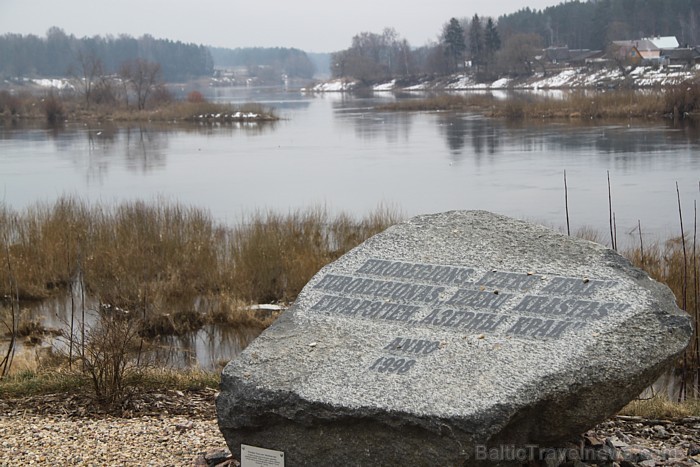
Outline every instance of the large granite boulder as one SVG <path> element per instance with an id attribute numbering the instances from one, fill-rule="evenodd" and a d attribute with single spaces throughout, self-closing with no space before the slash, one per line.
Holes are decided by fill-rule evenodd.
<path id="1" fill-rule="evenodd" d="M 511 449 L 553 446 L 577 435 L 617 412 L 668 368 L 688 344 L 692 330 L 688 315 L 677 308 L 672 292 L 614 252 L 598 244 L 565 236 L 543 227 L 486 212 L 462 211 L 414 217 L 373 237 L 319 272 L 306 286 L 293 306 L 224 369 L 217 405 L 219 426 L 232 452 L 240 457 L 242 444 L 283 452 L 286 465 L 472 465 L 480 462 L 495 463 L 512 454 Z"/>

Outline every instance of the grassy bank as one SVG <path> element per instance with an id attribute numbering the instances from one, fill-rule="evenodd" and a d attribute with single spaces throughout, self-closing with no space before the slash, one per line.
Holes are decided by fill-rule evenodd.
<path id="1" fill-rule="evenodd" d="M 682 118 L 692 116 L 700 110 L 700 85 L 697 81 L 651 91 L 611 90 L 592 92 L 572 91 L 564 94 L 563 98 L 544 97 L 533 93 L 515 93 L 507 99 L 499 99 L 489 94 L 443 94 L 417 99 L 405 99 L 378 107 L 380 110 L 395 111 L 462 111 L 479 112 L 489 117 L 519 119 L 605 119 L 638 118 L 642 119 L 668 117 Z"/>
<path id="2" fill-rule="evenodd" d="M 381 208 L 362 219 L 356 219 L 344 214 L 332 215 L 320 208 L 283 214 L 259 212 L 243 218 L 235 227 L 216 223 L 207 211 L 164 201 L 151 203 L 137 202 L 112 205 L 93 204 L 66 196 L 51 204 L 36 204 L 20 212 L 0 204 L 0 249 L 2 260 L 0 271 L 0 295 L 21 301 L 40 300 L 56 294 L 64 294 L 82 284 L 86 292 L 103 304 L 137 312 L 156 322 L 159 310 L 171 310 L 175 304 L 192 303 L 195 299 L 216 298 L 207 318 L 217 322 L 226 322 L 231 315 L 237 314 L 237 321 L 254 318 L 252 312 L 244 308 L 250 303 L 291 302 L 310 278 L 322 267 L 369 237 L 397 221 L 400 216 L 391 210 Z"/>
<path id="3" fill-rule="evenodd" d="M 12 94 L 7 91 L 0 91 L 0 120 L 12 121 L 23 120 L 44 120 L 52 124 L 59 124 L 63 122 L 102 122 L 106 121 L 127 122 L 267 122 L 280 120 L 274 111 L 254 103 L 239 105 L 217 103 L 208 101 L 199 93 L 191 93 L 186 99 L 177 99 L 166 91 L 161 91 L 154 96 L 142 110 L 125 101 L 114 99 L 104 102 L 87 104 L 82 97 L 68 93 L 47 92 L 40 95 L 29 93 Z"/>
<path id="4" fill-rule="evenodd" d="M 92 383 L 89 374 L 76 370 L 70 370 L 60 365 L 52 368 L 46 367 L 36 370 L 27 370 L 13 373 L 0 380 L 0 398 L 8 399 L 59 393 L 71 393 L 84 394 L 90 392 Z M 217 389 L 220 381 L 220 376 L 218 372 L 207 372 L 199 370 L 179 370 L 143 368 L 138 372 L 130 374 L 124 381 L 125 386 L 143 391 L 168 389 L 185 391 L 196 390 L 206 388 Z"/>

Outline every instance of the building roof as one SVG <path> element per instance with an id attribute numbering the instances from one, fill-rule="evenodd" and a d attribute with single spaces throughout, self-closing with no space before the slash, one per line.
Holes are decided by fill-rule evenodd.
<path id="1" fill-rule="evenodd" d="M 665 36 L 663 37 L 653 37 L 634 40 L 617 41 L 613 41 L 613 43 L 619 46 L 634 46 L 641 52 L 648 52 L 657 51 L 661 49 L 674 49 L 679 47 L 679 44 L 677 40 L 674 36 Z"/>
<path id="2" fill-rule="evenodd" d="M 661 55 L 671 60 L 683 60 L 692 61 L 700 57 L 700 51 L 693 48 L 677 48 L 673 49 L 666 49 L 661 51 Z"/>
<path id="3" fill-rule="evenodd" d="M 661 49 L 671 49 L 679 47 L 679 43 L 675 36 L 660 36 L 662 37 L 656 36 L 658 37 L 651 37 L 642 39 L 647 40 L 653 43 L 656 48 Z"/>

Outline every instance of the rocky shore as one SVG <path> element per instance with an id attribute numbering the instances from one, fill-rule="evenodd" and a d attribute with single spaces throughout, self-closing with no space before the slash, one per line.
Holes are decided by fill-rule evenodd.
<path id="1" fill-rule="evenodd" d="M 189 466 L 238 465 L 228 454 L 226 444 L 217 427 L 214 404 L 215 390 L 209 389 L 193 392 L 167 391 L 151 392 L 133 397 L 114 414 L 105 413 L 83 396 L 52 395 L 0 401 L 0 466 L 28 465 L 125 465 Z M 674 420 L 648 419 L 640 417 L 617 416 L 599 425 L 571 444 L 550 450 L 541 449 L 541 460 L 526 459 L 523 464 L 533 466 L 562 466 L 583 467 L 596 465 L 613 467 L 692 466 L 700 465 L 700 417 L 690 417 Z M 509 455 L 507 448 L 499 454 Z"/>

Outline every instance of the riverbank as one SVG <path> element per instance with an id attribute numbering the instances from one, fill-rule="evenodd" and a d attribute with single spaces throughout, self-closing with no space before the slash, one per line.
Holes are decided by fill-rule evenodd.
<path id="1" fill-rule="evenodd" d="M 428 111 L 476 112 L 491 118 L 552 120 L 586 120 L 654 119 L 669 118 L 681 119 L 696 117 L 700 108 L 700 87 L 696 84 L 683 85 L 682 92 L 675 87 L 652 93 L 644 91 L 620 90 L 587 93 L 576 91 L 557 97 L 522 94 L 517 94 L 505 99 L 483 94 L 441 94 L 423 98 L 403 99 L 382 105 L 377 109 L 385 111 Z"/>
<path id="2" fill-rule="evenodd" d="M 690 68 L 640 66 L 633 69 L 576 67 L 564 68 L 537 73 L 529 77 L 511 78 L 505 77 L 485 82 L 477 81 L 472 74 L 459 73 L 442 77 L 419 77 L 411 79 L 394 79 L 370 85 L 369 89 L 376 92 L 472 91 L 542 90 L 585 89 L 615 89 L 619 88 L 634 89 L 655 88 L 675 85 L 691 80 L 697 79 L 700 72 L 700 65 Z M 366 87 L 359 82 L 350 78 L 341 78 L 318 83 L 303 90 L 309 92 L 350 92 Z"/>
<path id="3" fill-rule="evenodd" d="M 93 103 L 88 105 L 85 99 L 73 93 L 62 93 L 53 88 L 38 90 L 34 87 L 27 89 L 20 87 L 16 89 L 0 91 L 0 121 L 16 122 L 21 121 L 44 120 L 52 124 L 61 124 L 71 122 L 87 123 L 120 122 L 207 123 L 255 123 L 274 122 L 280 119 L 274 110 L 255 103 L 237 105 L 209 102 L 199 93 L 190 95 L 187 99 L 181 100 L 165 93 L 152 98 L 148 106 L 141 108 L 122 102 Z"/>

